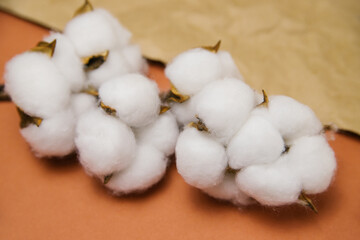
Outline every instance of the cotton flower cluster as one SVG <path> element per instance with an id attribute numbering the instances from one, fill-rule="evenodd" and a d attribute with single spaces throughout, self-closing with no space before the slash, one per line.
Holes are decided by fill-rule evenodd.
<path id="1" fill-rule="evenodd" d="M 313 206 L 305 194 L 315 194 L 325 191 L 330 184 L 336 168 L 336 161 L 333 152 L 322 133 L 322 125 L 310 108 L 289 97 L 283 96 L 268 96 L 263 91 L 263 97 L 243 82 L 241 76 L 229 54 L 225 52 L 207 48 L 197 48 L 185 52 L 177 56 L 168 65 L 165 71 L 173 86 L 172 91 L 167 95 L 167 100 L 172 102 L 171 109 L 184 128 L 179 137 L 176 147 L 176 159 L 177 169 L 187 183 L 216 198 L 230 201 L 237 205 L 246 205 L 256 201 L 264 205 L 276 206 L 294 203 L 302 203 Z"/>
<path id="2" fill-rule="evenodd" d="M 20 54 L 7 63 L 5 76 L 6 90 L 18 108 L 21 119 L 21 133 L 30 145 L 36 155 L 40 157 L 59 157 L 67 155 L 77 150 L 80 162 L 88 173 L 102 179 L 110 189 L 117 193 L 126 193 L 144 190 L 159 181 L 164 174 L 167 166 L 168 156 L 174 152 L 178 131 L 176 120 L 172 113 L 161 111 L 161 103 L 157 84 L 143 75 L 147 70 L 147 65 L 137 45 L 130 44 L 131 34 L 116 19 L 103 9 L 93 9 L 87 1 L 80 11 L 66 26 L 63 33 L 52 33 L 30 51 Z"/>

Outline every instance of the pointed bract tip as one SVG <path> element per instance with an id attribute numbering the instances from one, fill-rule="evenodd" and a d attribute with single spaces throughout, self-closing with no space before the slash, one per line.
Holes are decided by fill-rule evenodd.
<path id="1" fill-rule="evenodd" d="M 76 10 L 73 17 L 75 17 L 82 14 L 93 11 L 93 7 L 91 3 L 87 0 L 85 0 L 84 4 Z"/>
<path id="2" fill-rule="evenodd" d="M 203 46 L 202 48 L 211 52 L 216 53 L 217 53 L 219 49 L 221 44 L 221 40 L 220 40 L 213 46 Z"/>

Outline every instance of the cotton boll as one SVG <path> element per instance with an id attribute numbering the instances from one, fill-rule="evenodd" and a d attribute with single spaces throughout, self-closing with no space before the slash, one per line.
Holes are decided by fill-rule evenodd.
<path id="1" fill-rule="evenodd" d="M 213 81 L 219 79 L 223 76 L 222 65 L 217 55 L 207 50 L 200 48 L 195 48 L 182 53 L 173 59 L 167 66 L 165 70 L 165 73 L 172 83 L 178 90 L 181 93 L 187 95 L 192 95 L 200 91 L 204 86 Z"/>
<path id="2" fill-rule="evenodd" d="M 21 134 L 30 145 L 32 149 L 38 157 L 59 157 L 67 155 L 71 153 L 75 150 L 74 138 L 75 132 L 75 118 L 71 110 L 69 109 L 60 112 L 53 116 L 47 119 L 44 119 L 39 127 L 32 124 L 27 127 L 20 130 Z"/>
<path id="3" fill-rule="evenodd" d="M 224 177 L 223 181 L 213 187 L 202 189 L 202 191 L 215 198 L 223 200 L 231 201 L 233 204 L 238 205 L 247 205 L 253 202 L 252 201 L 245 193 L 244 193 L 238 188 L 235 182 L 235 175 L 230 173 L 226 173 Z"/>
<path id="4" fill-rule="evenodd" d="M 122 53 L 127 62 L 130 67 L 130 72 L 135 73 L 139 73 L 146 74 L 148 71 L 148 66 L 145 59 L 142 56 L 141 50 L 139 46 L 134 44 L 130 44 L 132 45 L 125 46 L 122 50 Z"/>
<path id="5" fill-rule="evenodd" d="M 255 199 L 262 204 L 275 206 L 289 204 L 296 202 L 301 192 L 301 183 L 298 177 L 293 174 L 286 163 L 287 162 L 286 155 L 283 155 L 277 162 L 263 165 L 253 165 L 245 168 L 238 172 L 236 178 L 236 182 L 239 188 L 244 192 Z"/>
<path id="6" fill-rule="evenodd" d="M 118 119 L 106 114 L 102 109 L 94 109 L 84 114 L 79 118 L 76 129 L 76 135 L 75 142 L 79 152 L 80 162 L 88 172 L 101 177 L 124 169 L 130 165 L 135 155 L 136 149 L 136 143 L 134 135 L 130 128 L 123 123 Z"/>
<path id="7" fill-rule="evenodd" d="M 104 16 L 107 19 L 108 23 L 113 29 L 114 34 L 116 34 L 116 36 L 117 44 L 116 42 L 117 47 L 124 47 L 129 44 L 130 40 L 132 36 L 131 32 L 130 32 L 123 26 L 122 26 L 120 22 L 107 11 L 103 9 L 96 9 L 95 11 L 100 14 Z"/>
<path id="8" fill-rule="evenodd" d="M 174 153 L 176 143 L 179 133 L 179 129 L 175 118 L 172 113 L 168 111 L 168 112 L 162 114 L 152 123 L 148 125 L 141 128 L 135 130 L 137 142 L 139 143 L 152 145 L 160 151 L 164 153 L 166 157 Z"/>
<path id="9" fill-rule="evenodd" d="M 229 166 L 234 169 L 240 169 L 255 164 L 260 164 L 272 162 L 278 159 L 284 150 L 284 142 L 280 134 L 270 122 L 258 115 L 252 115 L 231 140 L 227 148 L 227 152 L 229 159 Z"/>
<path id="10" fill-rule="evenodd" d="M 83 88 L 85 81 L 85 74 L 83 70 L 83 65 L 80 59 L 76 53 L 74 47 L 72 43 L 64 34 L 58 33 L 53 32 L 43 40 L 47 42 L 51 42 L 56 39 L 56 45 L 54 53 L 51 59 L 54 63 L 60 72 L 64 75 L 65 79 L 69 83 L 70 87 L 73 92 L 78 92 Z"/>
<path id="11" fill-rule="evenodd" d="M 218 184 L 222 181 L 227 165 L 227 159 L 224 146 L 216 141 L 206 132 L 200 132 L 194 128 L 186 128 L 179 136 L 176 147 L 176 163 L 179 174 L 180 173 L 187 183 L 200 189 L 212 187 Z"/>
<path id="12" fill-rule="evenodd" d="M 142 75 L 138 74 L 126 74 L 128 75 L 121 76 L 108 81 L 101 86 L 99 90 L 99 95 L 102 102 L 106 105 L 116 109 L 116 112 L 122 121 L 133 127 L 141 127 L 151 123 L 157 118 L 160 110 L 160 104 L 159 91 L 155 82 L 154 82 Z"/>
<path id="13" fill-rule="evenodd" d="M 127 168 L 115 174 L 106 185 L 107 187 L 111 189 L 117 194 L 126 194 L 132 192 L 140 192 L 145 190 L 160 181 L 164 175 L 166 171 L 167 164 L 167 160 L 164 154 L 155 148 L 149 145 L 138 145 L 136 156 L 132 164 Z"/>
<path id="14" fill-rule="evenodd" d="M 131 72 L 131 68 L 124 57 L 121 50 L 115 49 L 114 50 L 110 50 L 106 61 L 98 68 L 87 72 L 87 75 L 88 79 L 87 84 L 96 88 L 98 88 L 105 82 L 111 79 L 112 78 L 126 74 Z"/>
<path id="15" fill-rule="evenodd" d="M 6 83 L 6 91 L 11 97 L 13 102 L 28 114 L 35 117 L 46 118 L 51 116 L 65 108 L 69 102 L 70 96 L 70 89 L 68 84 L 64 79 L 63 75 L 57 70 L 57 68 L 47 55 L 36 52 L 26 52 L 16 56 L 6 64 L 5 74 L 4 76 Z"/>
<path id="16" fill-rule="evenodd" d="M 187 124 L 191 122 L 195 122 L 197 120 L 195 116 L 196 116 L 194 105 L 193 102 L 194 104 L 193 98 L 189 98 L 188 100 L 182 103 L 173 103 L 171 106 L 170 110 L 175 116 L 179 125 L 182 126 Z"/>
<path id="17" fill-rule="evenodd" d="M 287 143 L 291 143 L 295 139 L 304 136 L 315 135 L 321 132 L 322 128 L 322 125 L 312 110 L 307 106 L 298 102 L 290 97 L 284 96 L 271 96 L 269 99 L 269 112 L 272 122 L 276 126 Z"/>
<path id="18" fill-rule="evenodd" d="M 222 65 L 223 71 L 223 77 L 231 77 L 236 78 L 243 81 L 243 77 L 240 72 L 235 63 L 232 57 L 229 52 L 225 51 L 217 51 L 219 52 L 217 54 L 219 58 Z"/>
<path id="19" fill-rule="evenodd" d="M 104 10 L 96 9 L 96 10 L 82 14 L 77 16 L 67 23 L 64 30 L 64 33 L 73 43 L 77 52 L 80 57 L 86 57 L 103 52 L 107 50 L 110 50 L 116 47 L 118 43 L 118 34 L 114 30 L 114 28 L 108 17 L 104 14 Z"/>
<path id="20" fill-rule="evenodd" d="M 297 139 L 291 146 L 288 154 L 289 164 L 290 167 L 293 171 L 301 180 L 302 185 L 305 192 L 310 194 L 314 194 L 322 192 L 328 188 L 335 173 L 336 167 L 336 161 L 334 153 L 328 144 L 324 136 L 318 135 L 319 136 L 304 137 Z"/>
<path id="21" fill-rule="evenodd" d="M 209 84 L 200 92 L 194 97 L 195 112 L 201 120 L 205 123 L 211 134 L 217 138 L 222 142 L 226 144 L 230 139 L 240 128 L 249 116 L 255 104 L 254 92 L 248 85 L 237 79 L 231 78 L 227 78 L 220 81 L 215 81 Z"/>
<path id="22" fill-rule="evenodd" d="M 71 100 L 71 106 L 74 113 L 77 118 L 83 114 L 96 108 L 97 106 L 97 100 L 94 96 L 84 93 L 78 93 L 80 94 L 76 94 L 72 95 Z"/>

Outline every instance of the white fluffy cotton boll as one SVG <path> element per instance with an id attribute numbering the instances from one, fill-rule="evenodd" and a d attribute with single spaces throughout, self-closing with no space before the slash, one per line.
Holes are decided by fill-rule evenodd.
<path id="1" fill-rule="evenodd" d="M 238 172 L 236 178 L 236 183 L 241 190 L 259 202 L 264 205 L 278 206 L 293 203 L 297 201 L 302 189 L 301 188 L 301 183 L 298 177 L 291 172 L 287 164 L 286 154 L 277 161 L 277 162 L 268 164 L 258 165 L 253 165 L 245 168 Z"/>
<path id="2" fill-rule="evenodd" d="M 160 181 L 164 175 L 166 171 L 167 165 L 167 159 L 164 154 L 157 149 L 149 145 L 139 145 L 137 148 L 136 156 L 132 164 L 127 168 L 113 175 L 109 182 L 105 185 L 112 190 L 117 194 L 125 194 L 133 192 L 140 192 L 145 190 Z"/>
<path id="3" fill-rule="evenodd" d="M 234 169 L 240 169 L 255 164 L 261 164 L 276 161 L 284 150 L 284 142 L 279 132 L 270 122 L 258 115 L 252 115 L 241 128 L 231 140 L 227 148 L 227 152 L 229 159 L 229 166 Z"/>
<path id="4" fill-rule="evenodd" d="M 103 9 L 96 9 L 95 11 L 99 14 L 101 14 L 107 19 L 108 23 L 109 24 L 110 24 L 113 29 L 114 34 L 116 34 L 116 38 L 117 42 L 116 43 L 117 47 L 123 47 L 129 44 L 130 40 L 132 36 L 131 32 L 130 32 L 123 26 L 121 24 L 118 20 L 107 11 Z"/>
<path id="5" fill-rule="evenodd" d="M 168 111 L 162 114 L 152 123 L 148 125 L 141 128 L 135 129 L 135 133 L 136 137 L 138 143 L 143 144 L 148 144 L 153 146 L 165 154 L 166 157 L 174 153 L 176 143 L 179 133 L 179 129 L 175 118 L 172 113 Z"/>
<path id="6" fill-rule="evenodd" d="M 66 110 L 62 111 L 51 117 L 47 119 L 44 119 L 39 127 L 33 124 L 25 128 L 21 129 L 21 134 L 30 145 L 36 156 L 41 157 L 59 157 L 67 155 L 73 152 L 75 149 L 74 139 L 75 135 L 75 126 L 76 122 L 75 118 L 70 108 Z"/>
<path id="7" fill-rule="evenodd" d="M 96 108 L 97 106 L 97 100 L 94 96 L 84 93 L 79 93 L 77 94 L 73 94 L 71 98 L 71 106 L 74 113 L 74 114 L 77 118 L 83 114 Z"/>
<path id="8" fill-rule="evenodd" d="M 222 182 L 212 187 L 203 189 L 201 190 L 203 191 L 209 195 L 213 197 L 218 199 L 230 201 L 235 205 L 241 206 L 247 205 L 253 202 L 248 196 L 237 187 L 235 180 L 235 175 L 230 173 L 226 173 Z"/>
<path id="9" fill-rule="evenodd" d="M 124 57 L 121 50 L 117 49 L 109 50 L 109 54 L 106 60 L 99 68 L 92 70 L 88 72 L 87 73 L 88 80 L 87 81 L 87 85 L 92 86 L 96 88 L 98 88 L 105 82 L 112 78 L 126 74 L 131 72 L 131 68 L 130 66 Z"/>
<path id="10" fill-rule="evenodd" d="M 254 91 L 247 85 L 238 79 L 232 78 L 226 78 L 220 81 L 215 81 L 209 84 L 200 92 L 194 96 L 195 111 L 198 116 L 206 125 L 212 135 L 219 139 L 222 143 L 226 144 L 230 139 L 240 128 L 249 116 L 251 111 L 254 107 L 255 103 Z"/>
<path id="11" fill-rule="evenodd" d="M 126 168 L 131 164 L 136 152 L 136 142 L 132 130 L 118 119 L 112 116 L 106 114 L 103 110 L 98 108 L 81 115 L 76 126 L 76 135 L 75 142 L 79 152 L 80 162 L 89 173 L 101 177 Z"/>
<path id="12" fill-rule="evenodd" d="M 64 30 L 64 34 L 72 41 L 79 56 L 82 57 L 86 57 L 103 52 L 107 50 L 110 50 L 116 47 L 118 43 L 118 34 L 114 30 L 114 28 L 108 17 L 104 14 L 104 10 L 96 9 L 96 10 L 82 14 L 77 16 L 67 23 Z"/>
<path id="13" fill-rule="evenodd" d="M 278 129 L 285 140 L 289 144 L 295 139 L 304 136 L 315 135 L 320 133 L 322 129 L 322 124 L 311 109 L 307 106 L 289 97 L 285 96 L 271 96 L 269 99 L 269 111 L 270 117 L 273 123 Z"/>
<path id="14" fill-rule="evenodd" d="M 199 131 L 195 128 L 186 128 L 179 136 L 176 147 L 176 163 L 178 171 L 188 184 L 201 189 L 212 187 L 218 184 L 222 181 L 227 165 L 227 159 L 225 149 L 222 144 L 213 139 L 208 133 Z"/>
<path id="15" fill-rule="evenodd" d="M 233 59 L 229 52 L 225 51 L 218 51 L 217 54 L 219 58 L 222 65 L 223 71 L 223 77 L 231 77 L 236 78 L 243 81 L 243 77 L 240 72 Z"/>
<path id="16" fill-rule="evenodd" d="M 189 98 L 188 100 L 182 103 L 175 103 L 171 104 L 171 106 L 170 110 L 174 115 L 176 118 L 179 125 L 182 126 L 188 124 L 188 123 L 197 121 L 196 116 L 195 118 L 196 114 L 195 111 L 193 98 Z"/>
<path id="17" fill-rule="evenodd" d="M 144 76 L 139 74 L 127 74 L 108 81 L 101 86 L 99 90 L 99 95 L 102 102 L 106 105 L 115 109 L 117 115 L 124 122 L 132 127 L 141 127 L 151 123 L 157 118 L 160 110 L 160 104 L 159 91 L 157 87 L 157 84 Z"/>
<path id="18" fill-rule="evenodd" d="M 173 59 L 167 66 L 165 70 L 165 73 L 167 77 L 178 90 L 181 94 L 190 95 L 196 94 L 198 92 L 206 85 L 211 82 L 219 79 L 223 76 L 222 65 L 217 55 L 207 50 L 200 48 L 195 48 L 182 53 Z"/>
<path id="19" fill-rule="evenodd" d="M 76 53 L 74 47 L 72 43 L 64 34 L 58 33 L 53 32 L 48 36 L 44 38 L 44 41 L 51 42 L 56 38 L 56 44 L 55 49 L 53 55 L 51 59 L 54 63 L 60 72 L 64 75 L 65 79 L 69 83 L 70 87 L 73 92 L 78 92 L 83 88 L 85 81 L 85 74 L 83 70 L 83 65 L 80 59 Z"/>
<path id="20" fill-rule="evenodd" d="M 4 74 L 6 91 L 11 97 L 14 103 L 29 115 L 36 117 L 47 118 L 51 116 L 65 108 L 69 102 L 70 98 L 70 90 L 69 85 L 57 68 L 47 55 L 35 52 L 26 52 L 16 56 L 6 64 L 5 75 Z"/>
<path id="21" fill-rule="evenodd" d="M 148 66 L 145 59 L 142 56 L 141 50 L 139 46 L 134 44 L 130 44 L 132 45 L 125 46 L 122 50 L 122 53 L 128 64 L 130 68 L 130 72 L 135 73 L 139 73 L 146 74 L 148 71 Z"/>
<path id="22" fill-rule="evenodd" d="M 303 189 L 306 193 L 313 194 L 319 193 L 324 191 L 328 188 L 335 173 L 336 167 L 336 161 L 334 153 L 328 144 L 324 136 L 319 135 L 317 136 L 303 137 L 296 140 L 290 148 L 288 155 L 289 165 L 294 174 L 300 178 Z"/>

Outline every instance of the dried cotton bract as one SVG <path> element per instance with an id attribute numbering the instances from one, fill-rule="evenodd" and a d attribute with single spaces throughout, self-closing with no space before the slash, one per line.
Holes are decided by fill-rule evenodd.
<path id="1" fill-rule="evenodd" d="M 179 172 L 187 183 L 218 199 L 227 200 L 237 205 L 246 205 L 256 201 L 264 205 L 275 206 L 297 203 L 309 206 L 316 211 L 310 200 L 306 198 L 306 194 L 320 193 L 326 190 L 330 184 L 336 170 L 336 161 L 333 152 L 322 133 L 322 125 L 310 108 L 289 97 L 283 96 L 272 96 L 268 98 L 265 92 L 261 96 L 244 83 L 241 76 L 229 54 L 223 51 L 215 52 L 210 47 L 190 50 L 177 56 L 168 66 L 165 72 L 173 85 L 175 92 L 169 93 L 172 109 L 179 122 L 185 126 L 179 137 L 176 147 L 176 163 Z M 172 94 L 179 96 L 187 96 L 186 101 L 178 101 L 171 98 Z"/>

